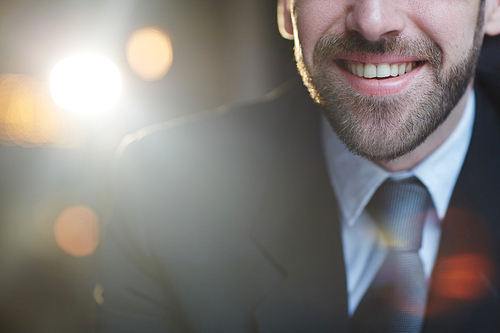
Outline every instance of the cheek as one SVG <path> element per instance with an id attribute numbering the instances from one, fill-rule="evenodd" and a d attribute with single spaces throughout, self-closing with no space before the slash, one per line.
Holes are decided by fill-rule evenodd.
<path id="1" fill-rule="evenodd" d="M 305 60 L 309 63 L 312 61 L 312 54 L 317 42 L 323 34 L 328 33 L 338 34 L 344 31 L 345 27 L 345 1 L 317 0 L 302 0 L 297 10 L 297 14 L 295 28 L 298 34 L 300 43 L 302 47 Z"/>
<path id="2" fill-rule="evenodd" d="M 412 22 L 416 25 L 416 30 L 420 31 L 435 41 L 442 49 L 444 53 L 444 60 L 445 64 L 461 59 L 470 48 L 473 42 L 476 25 L 478 9 L 479 4 L 471 4 L 472 1 L 450 0 L 424 0 L 417 4 L 413 3 L 408 7 L 409 12 L 414 13 Z"/>

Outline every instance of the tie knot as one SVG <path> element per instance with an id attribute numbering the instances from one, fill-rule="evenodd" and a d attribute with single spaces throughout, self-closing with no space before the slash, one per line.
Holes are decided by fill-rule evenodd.
<path id="1" fill-rule="evenodd" d="M 431 202 L 430 196 L 425 186 L 415 177 L 402 180 L 398 180 L 388 179 L 380 186 L 369 203 L 367 207 L 368 212 L 383 231 L 384 236 L 391 249 L 397 251 L 417 251 L 421 247 L 422 233 L 424 221 Z"/>

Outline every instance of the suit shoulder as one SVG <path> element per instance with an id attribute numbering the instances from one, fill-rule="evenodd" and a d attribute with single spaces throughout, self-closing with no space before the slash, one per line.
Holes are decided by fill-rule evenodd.
<path id="1" fill-rule="evenodd" d="M 490 102 L 490 103 L 500 115 L 500 93 L 499 95 L 500 87 L 500 74 L 490 69 L 482 68 L 478 68 L 476 72 L 475 88 L 480 90 L 483 94 Z"/>
<path id="2" fill-rule="evenodd" d="M 257 179 L 263 179 L 271 164 L 280 140 L 290 123 L 290 117 L 299 113 L 313 113 L 310 108 L 312 103 L 304 87 L 298 82 L 289 82 L 258 102 L 234 107 L 226 107 L 195 115 L 179 118 L 144 129 L 126 138 L 121 146 L 114 173 L 115 183 L 118 189 L 118 196 L 130 196 L 134 193 L 141 193 L 144 198 L 151 197 L 154 192 L 159 197 L 168 197 L 177 199 L 188 196 L 190 201 L 207 202 L 206 197 L 217 198 L 214 193 L 225 199 L 235 197 L 234 193 L 253 188 Z M 198 200 L 199 196 L 204 196 L 202 200 Z"/>
<path id="3" fill-rule="evenodd" d="M 195 144 L 209 144 L 214 141 L 229 139 L 233 139 L 240 134 L 251 132 L 270 133 L 286 121 L 287 116 L 301 103 L 311 103 L 304 88 L 297 79 L 291 79 L 258 100 L 238 105 L 226 105 L 210 110 L 190 114 L 146 127 L 126 136 L 120 144 L 117 150 L 118 158 L 126 152 L 137 150 L 136 146 L 143 150 L 151 149 L 156 152 L 160 146 L 163 151 L 173 144 L 179 146 L 180 142 Z"/>
<path id="4" fill-rule="evenodd" d="M 244 231 L 260 199 L 272 165 L 281 134 L 287 127 L 290 116 L 304 105 L 304 112 L 311 112 L 304 103 L 311 103 L 304 88 L 295 82 L 291 82 L 257 102 L 235 107 L 226 107 L 176 119 L 147 128 L 133 134 L 122 144 L 114 174 L 115 194 L 114 218 L 109 226 L 121 231 L 125 224 L 145 248 L 149 248 L 151 238 L 164 245 L 167 237 L 169 246 L 179 245 L 179 240 L 199 239 L 198 244 L 205 239 L 217 239 L 221 243 L 232 227 Z"/>

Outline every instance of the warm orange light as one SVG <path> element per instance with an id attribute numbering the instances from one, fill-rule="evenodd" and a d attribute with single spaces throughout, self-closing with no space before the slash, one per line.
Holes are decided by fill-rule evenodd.
<path id="1" fill-rule="evenodd" d="M 78 131 L 75 131 L 73 127 L 75 118 L 68 117 L 65 111 L 55 104 L 51 98 L 47 83 L 30 76 L 9 74 L 4 74 L 0 76 L 0 143 L 8 145 L 17 144 L 26 147 L 38 146 L 44 144 L 49 144 L 57 146 L 71 146 L 68 141 L 71 141 L 70 136 L 78 135 Z"/>
<path id="2" fill-rule="evenodd" d="M 488 286 L 486 282 L 490 277 L 493 266 L 491 262 L 486 256 L 479 254 L 462 254 L 441 259 L 436 262 L 435 271 L 435 281 L 433 289 L 435 293 L 445 298 L 465 300 L 472 300 L 477 299 L 483 296 L 487 290 Z"/>
<path id="3" fill-rule="evenodd" d="M 99 242 L 99 221 L 97 216 L 88 206 L 75 206 L 67 209 L 62 212 L 57 219 L 54 226 L 54 231 L 56 242 L 59 246 L 62 249 L 69 254 L 78 257 L 86 256 L 92 254 Z"/>
<path id="4" fill-rule="evenodd" d="M 135 32 L 130 38 L 126 47 L 126 55 L 130 66 L 134 72 L 141 78 L 148 81 L 158 80 L 165 76 L 172 64 L 173 54 L 171 41 L 167 34 L 156 28 L 145 28 Z"/>

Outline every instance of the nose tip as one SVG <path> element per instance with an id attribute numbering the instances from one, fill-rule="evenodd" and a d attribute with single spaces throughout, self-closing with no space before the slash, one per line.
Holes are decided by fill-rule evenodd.
<path id="1" fill-rule="evenodd" d="M 398 11 L 396 1 L 386 0 L 361 0 L 359 1 L 355 1 L 355 4 L 351 7 L 346 19 L 346 26 L 348 30 L 359 32 L 365 38 L 370 41 L 376 41 L 384 36 L 391 35 L 397 35 L 403 30 L 404 24 L 404 20 L 402 16 Z"/>

